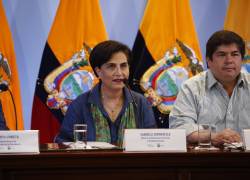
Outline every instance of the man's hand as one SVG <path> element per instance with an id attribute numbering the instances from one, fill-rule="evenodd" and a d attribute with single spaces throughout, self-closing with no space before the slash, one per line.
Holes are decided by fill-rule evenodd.
<path id="1" fill-rule="evenodd" d="M 224 143 L 228 143 L 239 142 L 241 141 L 241 138 L 239 133 L 231 129 L 227 128 L 220 132 L 216 133 L 212 133 L 212 144 L 215 146 L 220 146 L 224 144 Z"/>

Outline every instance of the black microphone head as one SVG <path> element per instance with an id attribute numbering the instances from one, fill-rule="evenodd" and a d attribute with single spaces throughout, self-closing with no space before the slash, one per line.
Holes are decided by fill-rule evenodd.
<path id="1" fill-rule="evenodd" d="M 134 86 L 135 85 L 140 85 L 140 80 L 133 78 L 132 82 Z"/>
<path id="2" fill-rule="evenodd" d="M 8 85 L 4 83 L 1 83 L 0 86 L 0 92 L 7 91 L 8 89 Z"/>

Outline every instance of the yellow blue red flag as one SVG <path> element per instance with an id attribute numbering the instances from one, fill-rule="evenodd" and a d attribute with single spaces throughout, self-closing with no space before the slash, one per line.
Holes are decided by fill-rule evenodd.
<path id="1" fill-rule="evenodd" d="M 242 70 L 246 71 L 250 73 L 250 25 L 249 21 L 250 13 L 250 1 L 246 0 L 240 0 L 234 1 L 236 0 L 230 0 L 224 25 L 224 29 L 233 31 L 237 33 L 242 36 L 246 43 L 246 54 L 243 61 L 243 65 Z"/>
<path id="2" fill-rule="evenodd" d="M 155 115 L 157 118 L 159 127 L 168 127 L 168 115 L 171 110 L 181 84 L 185 80 L 203 70 L 203 67 L 201 59 L 201 54 L 193 20 L 189 0 L 168 0 L 164 1 L 156 0 L 148 0 L 146 8 L 140 26 L 133 49 L 133 61 L 131 68 L 130 84 L 133 89 L 140 92 L 143 92 L 154 107 Z"/>
<path id="3" fill-rule="evenodd" d="M 16 63 L 16 59 L 14 50 L 14 46 L 10 29 L 7 20 L 2 2 L 0 0 L 0 79 L 1 83 L 6 82 L 8 85 L 8 91 L 0 92 L 0 99 L 3 106 L 3 111 L 6 121 L 8 128 L 12 130 L 17 130 L 15 129 L 22 130 L 23 128 L 22 103 L 21 101 L 20 90 L 18 71 Z"/>
<path id="4" fill-rule="evenodd" d="M 61 0 L 57 12 L 53 25 L 49 34 L 47 42 L 44 49 L 37 82 L 33 104 L 32 119 L 32 129 L 40 129 L 40 142 L 43 143 L 52 142 L 58 131 L 68 105 L 74 99 L 80 94 L 90 89 L 96 81 L 88 62 L 88 53 L 90 49 L 98 43 L 107 39 L 107 35 L 105 29 L 98 0 Z"/>

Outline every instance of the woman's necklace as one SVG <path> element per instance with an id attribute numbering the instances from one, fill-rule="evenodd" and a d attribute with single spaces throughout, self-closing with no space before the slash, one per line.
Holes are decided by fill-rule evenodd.
<path id="1" fill-rule="evenodd" d="M 102 95 L 102 101 L 104 108 L 108 114 L 112 122 L 114 122 L 117 118 L 122 108 L 123 104 L 123 96 L 118 97 L 120 98 L 115 99 L 111 99 L 106 97 Z"/>

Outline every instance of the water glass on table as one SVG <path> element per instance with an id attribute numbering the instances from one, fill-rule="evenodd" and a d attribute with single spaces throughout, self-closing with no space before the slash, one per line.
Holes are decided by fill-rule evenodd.
<path id="1" fill-rule="evenodd" d="M 83 149 L 87 147 L 87 125 L 85 124 L 74 124 L 74 139 L 75 147 L 78 149 Z"/>
<path id="2" fill-rule="evenodd" d="M 200 123 L 198 126 L 198 146 L 195 147 L 195 150 L 208 151 L 217 151 L 221 150 L 219 148 L 212 145 L 212 133 L 216 133 L 217 131 L 216 126 L 212 124 L 208 123 Z"/>
<path id="3" fill-rule="evenodd" d="M 198 147 L 201 149 L 208 149 L 210 148 L 212 144 L 211 141 L 211 137 L 212 129 L 210 124 L 199 124 L 198 129 Z"/>

